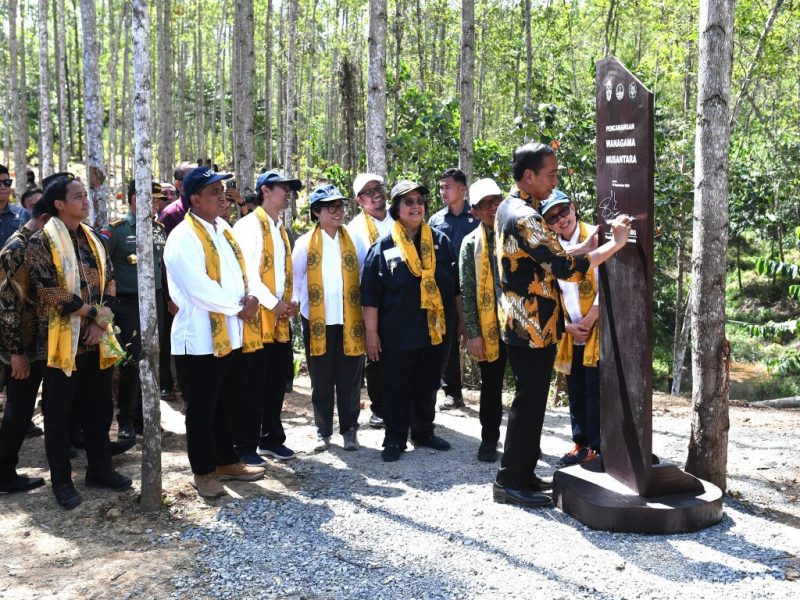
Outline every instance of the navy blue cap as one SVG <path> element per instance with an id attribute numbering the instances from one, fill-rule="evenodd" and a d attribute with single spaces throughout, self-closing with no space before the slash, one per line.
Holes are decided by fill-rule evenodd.
<path id="1" fill-rule="evenodd" d="M 317 187 L 311 194 L 309 201 L 309 208 L 318 202 L 330 202 L 338 200 L 347 200 L 347 198 L 341 194 L 337 187 L 331 184 L 328 184 Z"/>
<path id="2" fill-rule="evenodd" d="M 214 171 L 209 167 L 203 166 L 194 169 L 184 176 L 183 183 L 183 197 L 189 199 L 192 194 L 199 193 L 205 187 L 216 182 L 232 178 L 234 176 L 229 173 L 218 173 Z"/>
<path id="3" fill-rule="evenodd" d="M 302 189 L 303 185 L 299 179 L 286 179 L 280 172 L 272 170 L 274 171 L 268 171 L 259 175 L 256 184 L 256 192 L 264 185 L 268 185 L 280 183 L 287 183 L 291 189 L 296 192 Z"/>
<path id="4" fill-rule="evenodd" d="M 554 190 L 548 198 L 541 202 L 539 212 L 543 217 L 552 207 L 562 204 L 568 204 L 570 201 L 569 197 L 560 190 Z"/>

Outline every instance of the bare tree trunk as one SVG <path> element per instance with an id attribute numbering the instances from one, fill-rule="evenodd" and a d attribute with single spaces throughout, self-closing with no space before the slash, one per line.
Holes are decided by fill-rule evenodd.
<path id="1" fill-rule="evenodd" d="M 224 51 L 227 34 L 227 0 L 222 4 L 222 17 L 218 25 L 216 37 L 216 47 L 218 48 L 216 74 L 217 80 L 217 112 L 219 115 L 221 131 L 222 154 L 225 155 L 225 137 L 226 133 L 224 125 L 225 121 L 225 93 L 228 88 L 225 85 L 225 70 L 226 52 Z M 212 126 L 211 155 L 212 159 L 217 156 L 216 147 L 216 130 L 212 112 Z M 234 85 L 234 94 L 237 91 Z"/>
<path id="2" fill-rule="evenodd" d="M 422 13 L 420 4 L 420 0 L 415 0 L 415 7 L 417 23 L 416 32 L 419 69 L 419 82 L 420 90 L 424 92 L 425 90 L 425 50 L 424 29 L 422 25 L 424 22 L 422 18 Z"/>
<path id="3" fill-rule="evenodd" d="M 272 115 L 272 95 L 273 91 L 272 78 L 273 26 L 272 18 L 273 12 L 272 0 L 267 0 L 266 28 L 265 51 L 265 90 L 264 94 L 265 98 L 265 166 L 268 170 L 272 168 L 273 158 L 273 138 Z"/>
<path id="4" fill-rule="evenodd" d="M 27 127 L 27 110 L 19 75 L 19 62 L 17 40 L 17 0 L 8 0 L 9 18 L 9 76 L 11 92 L 11 109 L 13 128 L 13 146 L 16 192 L 18 198 L 26 189 L 26 179 L 25 175 L 27 164 L 25 134 Z"/>
<path id="5" fill-rule="evenodd" d="M 84 136 L 85 132 L 84 123 L 83 80 L 81 73 L 81 69 L 77 67 L 74 74 L 76 86 L 75 108 L 77 112 L 74 125 L 77 132 L 78 142 L 77 156 L 79 156 L 81 160 L 85 160 L 84 151 Z M 78 33 L 78 0 L 72 0 L 73 12 L 73 43 L 74 47 L 73 60 L 73 64 L 80 64 L 81 46 Z"/>
<path id="6" fill-rule="evenodd" d="M 356 105 L 358 101 L 356 78 L 356 67 L 350 55 L 346 55 L 342 61 L 339 76 L 339 83 L 342 102 L 342 123 L 345 152 L 342 162 L 345 169 L 353 175 L 357 167 L 356 134 L 357 109 Z"/>
<path id="7" fill-rule="evenodd" d="M 187 49 L 187 43 L 184 41 L 181 47 L 180 58 L 178 65 L 178 92 L 179 96 L 178 103 L 179 111 L 178 122 L 179 126 L 180 154 L 180 160 L 184 161 L 188 160 L 189 151 L 187 137 L 186 116 L 185 112 L 186 108 L 185 104 L 186 86 L 186 66 L 188 50 Z M 183 31 L 183 21 L 181 21 L 181 30 L 180 34 L 182 37 Z"/>
<path id="8" fill-rule="evenodd" d="M 153 229 L 151 209 L 152 154 L 150 112 L 150 94 L 151 90 L 148 39 L 148 19 L 147 0 L 132 0 L 132 22 L 134 55 L 134 112 L 135 176 L 137 193 L 136 238 L 137 257 L 142 268 L 137 269 L 139 312 L 141 328 L 142 350 L 139 366 L 143 411 L 144 434 L 142 446 L 141 489 L 141 508 L 143 512 L 157 512 L 161 506 L 162 484 L 160 417 L 160 399 L 158 375 L 159 343 L 158 335 L 154 270 L 150 268 L 153 264 Z"/>
<path id="9" fill-rule="evenodd" d="M 173 87 L 173 63 L 171 22 L 172 8 L 171 0 L 164 0 L 158 2 L 157 43 L 159 49 L 158 64 L 158 80 L 157 85 L 159 122 L 157 154 L 160 178 L 163 182 L 171 180 L 171 172 L 175 159 L 174 120 L 172 91 Z"/>
<path id="10" fill-rule="evenodd" d="M 276 120 L 279 125 L 277 128 L 277 144 L 276 149 L 279 155 L 278 160 L 285 170 L 285 125 L 287 120 L 286 111 L 286 81 L 285 60 L 282 59 L 276 72 L 277 86 L 277 100 L 278 102 Z M 279 17 L 279 32 L 278 53 L 282 58 L 286 50 L 285 45 L 285 32 L 284 3 L 282 3 L 278 13 Z M 335 68 L 335 58 L 337 49 L 335 46 L 334 51 L 334 66 L 333 72 Z"/>
<path id="11" fill-rule="evenodd" d="M 203 46 L 202 27 L 197 27 L 193 36 L 194 44 L 193 53 L 194 61 L 194 85 L 195 83 L 193 104 L 195 117 L 194 121 L 196 137 L 196 156 L 198 160 L 202 160 L 205 156 L 205 97 L 204 80 L 201 65 L 203 64 L 202 51 Z M 201 0 L 196 0 L 196 15 L 197 23 L 202 23 Z"/>
<path id="12" fill-rule="evenodd" d="M 65 27 L 64 0 L 58 0 L 58 4 L 53 3 L 53 18 L 55 50 L 57 106 L 57 119 L 59 130 L 59 157 L 58 168 L 60 172 L 66 171 L 68 163 L 67 132 L 67 123 L 65 89 L 67 84 L 65 59 L 66 61 L 65 42 L 66 31 Z"/>
<path id="13" fill-rule="evenodd" d="M 254 187 L 253 126 L 253 86 L 255 78 L 254 61 L 254 29 L 253 0 L 234 0 L 234 34 L 232 39 L 237 57 L 236 68 L 231 72 L 237 74 L 234 83 L 234 98 L 239 103 L 233 106 L 235 141 L 234 154 L 236 169 L 236 178 L 243 195 L 252 192 Z"/>
<path id="14" fill-rule="evenodd" d="M 108 127 L 108 170 L 110 175 L 117 175 L 116 181 L 119 181 L 118 173 L 116 173 L 115 162 L 118 150 L 116 133 L 117 127 L 117 112 L 118 98 L 117 99 L 118 78 L 119 34 L 121 28 L 113 28 L 109 28 L 112 37 L 109 58 L 107 64 L 107 68 L 109 76 L 110 97 Z M 118 14 L 121 21 L 125 11 L 125 7 L 120 5 L 120 10 Z M 127 114 L 126 106 L 122 105 L 120 112 L 123 115 Z M 112 195 L 114 204 L 116 205 L 116 195 Z M 112 10 L 111 4 L 108 11 Z"/>
<path id="15" fill-rule="evenodd" d="M 697 120 L 695 150 L 695 188 L 692 263 L 693 270 L 692 313 L 692 333 L 693 415 L 686 470 L 725 489 L 729 422 L 728 409 L 730 348 L 725 336 L 725 295 L 728 218 L 728 185 L 729 115 L 733 41 L 734 0 L 701 0 L 699 14 L 699 46 Z"/>
<path id="16" fill-rule="evenodd" d="M 3 88 L 3 99 L 4 101 L 2 109 L 3 127 L 3 164 L 10 165 L 11 139 L 11 125 L 13 120 L 11 115 L 12 97 L 10 85 Z M 7 56 L 5 50 L 0 53 L 0 69 L 9 76 L 9 69 Z M 0 26 L 0 47 L 5 48 L 7 44 L 5 37 L 5 28 Z"/>
<path id="17" fill-rule="evenodd" d="M 605 24 L 604 35 L 603 57 L 607 57 L 609 54 L 611 46 L 611 32 L 614 22 L 615 0 L 610 0 Z"/>
<path id="18" fill-rule="evenodd" d="M 383 176 L 387 174 L 386 147 L 386 40 L 387 18 L 387 0 L 369 0 L 369 34 L 368 43 L 369 55 L 367 109 L 367 171 Z"/>
<path id="19" fill-rule="evenodd" d="M 294 144 L 296 116 L 296 99 L 294 91 L 294 85 L 296 62 L 296 44 L 289 42 L 287 46 L 287 71 L 285 83 L 286 87 L 286 118 L 284 148 L 284 169 L 288 177 L 294 174 Z M 288 21 L 287 26 L 289 32 L 295 32 L 297 27 L 298 13 L 298 0 L 289 0 L 288 9 Z"/>
<path id="20" fill-rule="evenodd" d="M 460 79 L 461 111 L 460 136 L 459 167 L 465 174 L 468 183 L 472 181 L 474 145 L 473 136 L 474 104 L 474 69 L 475 49 L 474 0 L 462 0 L 461 62 Z"/>
<path id="21" fill-rule="evenodd" d="M 674 344 L 673 355 L 672 385 L 670 393 L 675 396 L 680 395 L 681 389 L 681 383 L 686 350 L 691 326 L 691 312 L 692 308 L 691 289 L 690 289 L 686 300 L 685 307 L 679 333 L 676 332 L 676 343 Z"/>
<path id="22" fill-rule="evenodd" d="M 531 0 L 524 0 L 524 22 L 526 49 L 526 70 L 525 93 L 525 102 L 524 106 L 527 110 L 531 107 L 532 99 L 532 60 L 533 56 L 531 22 Z"/>
<path id="23" fill-rule="evenodd" d="M 50 101 L 50 79 L 48 53 L 48 24 L 49 20 L 48 7 L 48 0 L 38 0 L 39 73 L 39 114 L 40 154 L 41 176 L 46 177 L 53 173 L 53 138 Z"/>
<path id="24" fill-rule="evenodd" d="M 401 72 L 402 46 L 402 37 L 404 26 L 403 18 L 405 11 L 404 0 L 395 0 L 394 36 L 395 40 L 393 101 L 394 103 L 392 134 L 396 135 L 398 127 L 399 109 L 399 99 L 401 86 L 400 82 Z"/>
<path id="25" fill-rule="evenodd" d="M 28 116 L 29 96 L 29 92 L 27 84 L 27 58 L 25 29 L 26 25 L 25 12 L 26 0 L 19 0 L 19 7 L 20 19 L 19 23 L 20 31 L 20 35 L 18 39 L 19 45 L 19 77 L 20 87 L 19 92 L 22 103 L 22 116 L 25 126 L 22 131 L 23 135 L 23 146 L 26 152 L 30 146 L 29 121 Z M 18 182 L 25 182 L 25 177 L 19 177 Z"/>

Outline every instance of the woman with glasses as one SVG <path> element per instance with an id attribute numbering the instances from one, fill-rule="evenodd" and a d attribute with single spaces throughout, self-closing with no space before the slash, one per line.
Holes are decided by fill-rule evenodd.
<path id="1" fill-rule="evenodd" d="M 457 326 L 457 303 L 460 299 L 455 253 L 448 237 L 425 223 L 428 189 L 412 181 L 402 180 L 392 188 L 390 214 L 395 220 L 391 233 L 372 246 L 365 262 L 361 286 L 361 294 L 366 331 L 366 351 L 371 360 L 381 360 L 384 365 L 384 410 L 385 432 L 382 457 L 385 462 L 395 462 L 406 448 L 410 431 L 412 444 L 442 451 L 450 448 L 449 443 L 434 434 L 435 397 L 440 384 L 443 362 L 448 350 L 447 333 Z"/>
<path id="2" fill-rule="evenodd" d="M 338 408 L 339 430 L 343 438 L 345 450 L 359 450 L 357 435 L 360 406 L 360 388 L 365 347 L 363 321 L 360 296 L 360 274 L 367 247 L 351 238 L 343 224 L 345 198 L 333 184 L 315 188 L 310 197 L 311 220 L 316 223 L 313 229 L 299 238 L 292 253 L 294 276 L 294 299 L 299 302 L 307 364 L 312 388 L 312 401 L 318 438 L 315 451 L 320 452 L 328 449 L 333 430 L 334 402 Z"/>

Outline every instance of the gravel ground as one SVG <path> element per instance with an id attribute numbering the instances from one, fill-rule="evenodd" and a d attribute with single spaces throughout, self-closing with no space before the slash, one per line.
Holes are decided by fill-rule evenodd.
<path id="1" fill-rule="evenodd" d="M 799 598 L 800 512 L 796 503 L 800 473 L 794 452 L 800 415 L 781 413 L 784 427 L 771 427 L 775 414 L 746 409 L 732 420 L 730 452 L 730 496 L 725 498 L 725 516 L 721 524 L 694 534 L 655 536 L 604 533 L 591 530 L 556 509 L 527 510 L 491 502 L 491 482 L 497 467 L 475 460 L 480 428 L 473 402 L 467 410 L 436 414 L 437 432 L 454 446 L 444 454 L 426 449 L 406 452 L 397 463 L 383 464 L 379 455 L 382 432 L 363 428 L 360 433 L 361 451 L 345 452 L 337 435 L 329 452 L 310 455 L 315 433 L 306 414 L 290 418 L 288 445 L 307 454 L 287 464 L 270 464 L 267 474 L 268 484 L 257 496 L 223 501 L 210 519 L 158 540 L 160 547 L 186 543 L 197 546 L 195 570 L 173 578 L 173 598 L 217 597 L 222 598 L 541 598 Z M 685 400 L 658 403 L 654 416 L 654 449 L 664 461 L 683 461 L 690 424 Z M 570 447 L 568 411 L 556 408 L 548 411 L 542 445 L 541 471 L 549 475 L 557 458 Z M 236 484 L 234 495 L 251 495 L 254 484 Z"/>

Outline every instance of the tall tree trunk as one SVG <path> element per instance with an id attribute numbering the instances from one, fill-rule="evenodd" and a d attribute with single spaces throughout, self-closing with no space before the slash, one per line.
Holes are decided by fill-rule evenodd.
<path id="1" fill-rule="evenodd" d="M 700 0 L 697 117 L 695 149 L 695 188 L 692 263 L 693 270 L 692 313 L 692 330 L 693 416 L 686 468 L 688 472 L 707 480 L 725 490 L 729 420 L 728 411 L 730 347 L 725 336 L 725 292 L 728 219 L 728 181 L 729 117 L 733 40 L 734 0 Z"/>
<path id="2" fill-rule="evenodd" d="M 614 16 L 616 5 L 615 0 L 610 0 L 604 30 L 604 36 L 603 57 L 608 57 L 611 47 L 611 34 L 614 24 Z"/>
<path id="3" fill-rule="evenodd" d="M 38 26 L 39 48 L 39 112 L 40 154 L 41 176 L 46 177 L 53 173 L 53 138 L 50 101 L 50 79 L 48 53 L 48 24 L 49 20 L 48 5 L 48 0 L 38 0 Z"/>
<path id="4" fill-rule="evenodd" d="M 216 43 L 218 49 L 216 75 L 217 73 L 217 112 L 219 115 L 221 131 L 222 153 L 224 157 L 225 153 L 225 140 L 226 130 L 224 126 L 225 120 L 225 95 L 227 88 L 225 85 L 225 63 L 227 55 L 223 48 L 228 47 L 225 45 L 227 34 L 227 2 L 223 2 L 222 9 L 222 17 L 218 25 Z M 217 156 L 216 149 L 216 145 L 215 124 L 212 117 L 212 127 L 211 156 L 213 160 Z M 234 96 L 236 90 L 234 85 Z"/>
<path id="5" fill-rule="evenodd" d="M 203 50 L 202 25 L 195 28 L 193 55 L 194 71 L 194 81 L 195 85 L 193 102 L 195 119 L 194 121 L 196 137 L 196 144 L 195 153 L 198 160 L 203 160 L 206 154 L 205 145 L 205 91 L 203 74 L 202 69 L 203 57 L 202 48 Z M 196 21 L 198 25 L 202 24 L 202 14 L 201 9 L 202 3 L 200 0 L 196 0 Z"/>
<path id="6" fill-rule="evenodd" d="M 163 0 L 157 3 L 158 10 L 157 31 L 157 44 L 159 49 L 157 90 L 159 121 L 157 157 L 160 177 L 162 181 L 171 181 L 171 172 L 175 159 L 174 121 L 172 92 L 173 88 L 173 74 L 172 31 L 171 27 L 172 5 L 171 0 Z"/>
<path id="7" fill-rule="evenodd" d="M 20 0 L 19 7 L 20 18 L 19 25 L 20 29 L 18 57 L 19 55 L 19 67 L 20 97 L 22 101 L 22 116 L 25 127 L 22 129 L 23 137 L 23 145 L 26 153 L 30 146 L 29 121 L 28 115 L 29 97 L 29 92 L 27 84 L 27 57 L 25 27 L 26 27 L 26 4 L 25 0 Z M 17 183 L 26 181 L 25 177 L 20 177 Z M 27 174 L 23 172 L 23 175 Z"/>
<path id="8" fill-rule="evenodd" d="M 475 49 L 474 0 L 462 0 L 462 15 L 460 77 L 461 112 L 460 135 L 459 167 L 465 174 L 468 182 L 472 182 L 474 145 L 473 138 L 474 104 L 474 65 Z"/>
<path id="9" fill-rule="evenodd" d="M 75 68 L 74 76 L 76 92 L 75 105 L 77 113 L 74 124 L 77 132 L 78 144 L 77 155 L 81 160 L 85 160 L 84 151 L 84 136 L 85 132 L 84 121 L 84 112 L 83 89 L 84 84 L 80 68 Z M 73 44 L 74 48 L 73 57 L 73 64 L 81 64 L 81 47 L 78 32 L 78 0 L 72 0 L 73 12 Z"/>
<path id="10" fill-rule="evenodd" d="M 393 101 L 394 105 L 392 134 L 397 135 L 399 112 L 399 102 L 401 82 L 402 36 L 405 24 L 403 18 L 405 11 L 404 4 L 404 0 L 395 0 L 394 34 L 395 40 L 394 65 L 394 74 Z"/>
<path id="11" fill-rule="evenodd" d="M 296 44 L 289 42 L 287 46 L 287 71 L 285 83 L 286 87 L 286 118 L 284 148 L 284 169 L 287 176 L 294 175 L 295 168 L 293 163 L 296 114 L 296 99 L 294 91 L 294 86 L 296 63 Z M 288 9 L 288 21 L 287 26 L 289 32 L 295 32 L 297 27 L 298 13 L 298 0 L 289 0 Z"/>
<path id="12" fill-rule="evenodd" d="M 118 99 L 117 95 L 119 43 L 120 28 L 109 27 L 109 31 L 112 37 L 107 68 L 109 79 L 110 96 L 108 126 L 108 171 L 111 176 L 117 175 L 115 167 L 115 161 L 117 153 L 117 118 L 118 112 L 123 115 L 127 114 L 126 106 L 121 106 L 122 110 L 117 111 Z M 125 12 L 125 7 L 121 6 L 117 17 L 121 20 Z M 116 194 L 112 194 L 113 202 L 116 208 Z M 112 5 L 109 4 L 108 10 L 112 12 Z"/>
<path id="13" fill-rule="evenodd" d="M 3 93 L 3 98 L 4 102 L 2 107 L 3 129 L 3 164 L 10 165 L 10 155 L 12 143 L 11 140 L 11 128 L 13 119 L 11 113 L 12 99 L 11 86 L 4 86 Z M 9 66 L 6 51 L 0 52 L 0 69 L 10 77 Z M 0 48 L 7 48 L 7 43 L 5 36 L 5 28 L 0 26 Z"/>
<path id="14" fill-rule="evenodd" d="M 141 508 L 143 512 L 157 512 L 161 506 L 162 486 L 160 415 L 160 399 L 158 375 L 159 345 L 157 321 L 154 269 L 150 268 L 153 264 L 153 228 L 151 211 L 152 151 L 151 141 L 150 104 L 151 89 L 148 38 L 149 32 L 147 0 L 132 0 L 132 21 L 134 56 L 134 114 L 135 176 L 137 193 L 136 238 L 136 252 L 141 268 L 137 269 L 139 312 L 141 327 L 142 350 L 139 365 L 142 398 L 144 433 L 142 446 L 141 487 Z"/>
<path id="15" fill-rule="evenodd" d="M 386 177 L 387 172 L 386 149 L 386 42 L 387 18 L 387 0 L 369 0 L 369 30 L 368 47 L 369 53 L 367 111 L 367 171 Z"/>
<path id="16" fill-rule="evenodd" d="M 181 162 L 188 160 L 189 153 L 186 120 L 186 106 L 185 101 L 186 91 L 186 65 L 188 54 L 187 43 L 184 41 L 181 46 L 180 59 L 178 63 L 178 106 L 179 114 L 177 119 L 179 126 L 180 156 Z M 179 40 L 183 34 L 183 19 L 181 22 L 180 35 Z"/>
<path id="17" fill-rule="evenodd" d="M 125 2 L 123 15 L 124 31 L 123 73 L 121 103 L 122 106 L 129 106 L 130 102 L 128 100 L 130 87 L 129 83 L 130 79 L 130 55 L 131 37 L 128 33 L 129 29 L 126 27 L 130 24 L 129 4 Z M 121 133 L 118 147 L 120 155 L 120 173 L 119 178 L 122 182 L 126 180 L 126 162 L 129 125 L 128 111 L 126 110 L 123 114 L 120 130 Z"/>
<path id="18" fill-rule="evenodd" d="M 53 24 L 55 48 L 57 107 L 57 119 L 59 130 L 59 157 L 58 168 L 60 172 L 66 171 L 68 167 L 67 124 L 68 118 L 66 113 L 67 107 L 65 92 L 67 86 L 65 41 L 66 31 L 65 27 L 64 0 L 58 0 L 57 4 L 53 2 Z"/>
<path id="19" fill-rule="evenodd" d="M 253 137 L 254 130 L 253 119 L 253 86 L 255 78 L 254 59 L 254 29 L 253 0 L 234 0 L 234 35 L 232 39 L 238 55 L 235 84 L 235 97 L 239 104 L 233 106 L 234 123 L 236 144 L 234 148 L 234 154 L 236 169 L 236 178 L 243 195 L 252 192 L 254 187 L 254 176 Z"/>
<path id="20" fill-rule="evenodd" d="M 691 312 L 692 308 L 691 291 L 690 288 L 686 301 L 680 331 L 676 336 L 676 342 L 674 346 L 673 355 L 672 383 L 670 393 L 675 396 L 680 395 L 681 389 L 681 383 L 686 350 L 691 326 Z"/>
<path id="21" fill-rule="evenodd" d="M 9 79 L 11 90 L 11 109 L 13 128 L 13 146 L 16 192 L 18 198 L 26 189 L 27 146 L 25 142 L 25 131 L 27 127 L 27 109 L 24 100 L 24 92 L 21 88 L 19 73 L 19 62 L 17 40 L 17 0 L 8 0 L 9 18 Z"/>
<path id="22" fill-rule="evenodd" d="M 531 0 L 524 0 L 524 21 L 526 52 L 526 70 L 525 93 L 525 109 L 530 109 L 532 102 L 532 60 L 533 56 L 531 22 Z"/>
<path id="23" fill-rule="evenodd" d="M 423 21 L 420 0 L 415 0 L 415 6 L 417 25 L 416 29 L 417 45 L 419 68 L 419 82 L 420 90 L 424 92 L 425 90 L 425 45 L 424 32 L 425 30 L 422 26 Z"/>
<path id="24" fill-rule="evenodd" d="M 272 168 L 273 164 L 273 138 L 272 115 L 272 99 L 273 87 L 272 82 L 273 24 L 272 16 L 273 14 L 273 0 L 267 0 L 266 27 L 265 52 L 265 89 L 264 93 L 265 101 L 265 166 L 268 170 Z"/>

